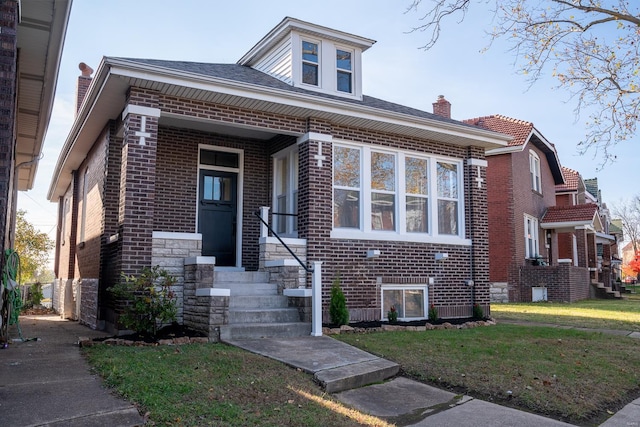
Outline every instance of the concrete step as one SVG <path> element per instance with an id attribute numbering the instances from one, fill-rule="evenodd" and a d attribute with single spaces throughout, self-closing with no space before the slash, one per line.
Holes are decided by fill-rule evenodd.
<path id="1" fill-rule="evenodd" d="M 288 308 L 288 298 L 283 295 L 234 295 L 233 298 L 230 298 L 229 305 L 230 310 L 241 309 L 275 308 Z"/>
<path id="2" fill-rule="evenodd" d="M 269 282 L 269 272 L 263 272 L 253 271 L 249 272 L 227 271 L 214 271 L 214 282 L 216 285 L 220 282 L 239 282 L 243 283 L 260 282 Z"/>
<path id="3" fill-rule="evenodd" d="M 372 384 L 381 382 L 396 375 L 399 371 L 399 365 L 393 362 L 383 359 L 376 359 L 368 361 L 341 366 L 316 372 L 315 377 L 327 393 L 336 393 L 342 391 L 361 387 Z"/>
<path id="4" fill-rule="evenodd" d="M 258 308 L 254 309 L 229 310 L 229 325 L 244 324 L 269 323 L 282 323 L 299 322 L 300 320 L 299 313 L 297 308 Z"/>
<path id="5" fill-rule="evenodd" d="M 220 327 L 220 337 L 223 342 L 241 339 L 254 339 L 275 337 L 280 338 L 287 338 L 309 336 L 311 333 L 311 323 L 295 322 L 289 322 L 285 323 L 255 323 L 235 324 L 225 325 Z"/>
<path id="6" fill-rule="evenodd" d="M 278 291 L 278 285 L 273 283 L 259 282 L 215 282 L 214 288 L 230 289 L 231 296 L 256 296 L 277 295 Z"/>

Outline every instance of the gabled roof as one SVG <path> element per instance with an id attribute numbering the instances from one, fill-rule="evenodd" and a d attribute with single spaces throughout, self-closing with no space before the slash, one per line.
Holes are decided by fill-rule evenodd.
<path id="1" fill-rule="evenodd" d="M 563 175 L 565 179 L 565 183 L 563 184 L 556 185 L 556 192 L 575 192 L 579 191 L 579 184 L 581 179 L 581 175 L 576 171 L 567 167 L 562 166 Z"/>
<path id="2" fill-rule="evenodd" d="M 602 226 L 598 212 L 598 206 L 595 204 L 582 204 L 571 206 L 555 206 L 549 207 L 543 216 L 541 222 L 541 229 L 567 228 L 581 226 L 592 228 L 597 231 L 602 231 Z"/>
<path id="3" fill-rule="evenodd" d="M 542 151 L 545 155 L 554 179 L 556 185 L 564 184 L 563 174 L 557 152 L 555 146 L 551 143 L 536 129 L 534 125 L 530 122 L 501 115 L 490 115 L 471 119 L 463 120 L 463 122 L 486 129 L 512 136 L 513 138 L 506 146 L 488 150 L 485 155 L 489 156 L 523 151 L 529 142 Z"/>
<path id="4" fill-rule="evenodd" d="M 49 189 L 48 200 L 55 201 L 63 194 L 70 182 L 71 173 L 80 166 L 97 137 L 109 120 L 117 118 L 123 111 L 129 86 L 153 90 L 165 95 L 301 118 L 316 117 L 336 124 L 430 140 L 453 145 L 482 147 L 486 149 L 505 146 L 510 138 L 502 134 L 405 106 L 366 96 L 361 100 L 344 98 L 294 87 L 262 72 L 240 64 L 218 64 L 105 57 L 98 68 L 85 96 L 57 162 Z M 160 122 L 177 119 L 172 115 L 161 111 Z M 225 124 L 206 122 L 197 125 L 220 126 Z"/>

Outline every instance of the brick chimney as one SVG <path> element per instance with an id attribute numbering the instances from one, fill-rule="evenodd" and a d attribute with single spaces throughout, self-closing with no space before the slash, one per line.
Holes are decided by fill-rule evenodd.
<path id="1" fill-rule="evenodd" d="M 436 102 L 432 103 L 433 107 L 433 114 L 450 119 L 451 117 L 451 103 L 445 99 L 444 95 L 439 95 Z"/>
<path id="2" fill-rule="evenodd" d="M 83 62 L 79 63 L 79 68 L 82 74 L 78 78 L 77 87 L 76 112 L 78 112 L 83 101 L 89 86 L 92 80 L 91 74 L 93 73 L 93 69 Z"/>

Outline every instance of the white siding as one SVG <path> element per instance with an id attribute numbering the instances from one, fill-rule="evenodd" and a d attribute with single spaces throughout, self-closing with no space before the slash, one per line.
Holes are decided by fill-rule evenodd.
<path id="1" fill-rule="evenodd" d="M 288 84 L 293 85 L 292 68 L 292 49 L 291 38 L 287 38 L 275 47 L 258 62 L 257 62 L 253 68 L 268 74 Z"/>

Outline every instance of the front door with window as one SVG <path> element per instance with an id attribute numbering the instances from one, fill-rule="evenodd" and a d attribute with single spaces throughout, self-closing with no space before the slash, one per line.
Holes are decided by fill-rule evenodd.
<path id="1" fill-rule="evenodd" d="M 223 266 L 236 266 L 237 188 L 237 173 L 206 170 L 201 170 L 199 180 L 199 201 L 198 232 L 202 234 L 202 256 L 216 256 L 216 265 Z"/>

